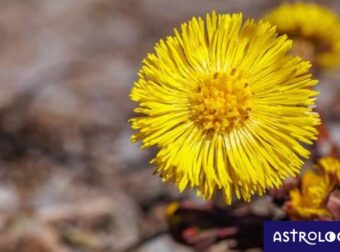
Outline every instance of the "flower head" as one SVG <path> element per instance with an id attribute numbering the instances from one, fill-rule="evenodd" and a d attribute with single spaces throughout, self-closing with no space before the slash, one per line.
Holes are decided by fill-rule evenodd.
<path id="1" fill-rule="evenodd" d="M 278 37 L 275 29 L 267 22 L 248 20 L 243 23 L 241 14 L 218 15 L 214 12 L 205 19 L 194 18 L 187 23 L 182 24 L 181 31 L 175 30 L 175 35 L 159 42 L 155 48 L 155 52 L 147 56 L 139 73 L 139 79 L 134 85 L 130 97 L 140 105 L 134 111 L 140 115 L 131 120 L 132 128 L 139 131 L 132 137 L 132 141 L 143 140 L 143 147 L 157 146 L 159 150 L 152 162 L 157 166 L 155 172 L 160 174 L 163 180 L 176 183 L 181 192 L 187 187 L 197 188 L 199 194 L 210 199 L 218 188 L 224 193 L 226 202 L 230 205 L 234 192 L 238 198 L 249 200 L 252 194 L 264 194 L 266 189 L 280 186 L 288 176 L 298 173 L 303 163 L 301 157 L 307 158 L 310 154 L 301 143 L 311 144 L 317 132 L 314 126 L 319 123 L 319 116 L 312 111 L 317 93 L 310 88 L 318 82 L 312 79 L 309 72 L 310 64 L 289 53 L 292 43 L 285 35 Z"/>
<path id="2" fill-rule="evenodd" d="M 272 11 L 265 18 L 273 24 L 277 26 L 277 29 L 280 34 L 287 34 L 289 38 L 293 39 L 296 53 L 309 60 L 321 67 L 332 67 L 340 64 L 340 21 L 336 14 L 314 3 L 292 3 L 294 4 L 285 3 Z"/>
<path id="3" fill-rule="evenodd" d="M 290 217 L 294 220 L 310 220 L 325 217 L 331 218 L 332 216 L 330 212 L 327 208 L 327 204 L 329 196 L 334 189 L 335 189 L 336 183 L 332 177 L 324 173 L 319 173 L 316 171 L 308 171 L 303 175 L 301 183 L 301 189 L 294 188 L 290 193 L 291 200 L 287 205 L 287 211 Z"/>
<path id="4" fill-rule="evenodd" d="M 318 163 L 318 167 L 320 167 L 323 172 L 330 174 L 328 175 L 334 176 L 337 180 L 339 185 L 340 183 L 340 160 L 334 157 L 328 156 L 330 157 L 325 157 L 320 159 Z"/>

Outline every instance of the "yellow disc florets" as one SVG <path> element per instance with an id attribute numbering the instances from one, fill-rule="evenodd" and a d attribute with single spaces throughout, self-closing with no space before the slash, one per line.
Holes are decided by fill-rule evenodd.
<path id="1" fill-rule="evenodd" d="M 193 93 L 190 103 L 190 108 L 192 113 L 192 117 L 198 127 L 202 128 L 207 133 L 223 133 L 241 125 L 245 120 L 249 118 L 250 111 L 251 111 L 249 98 L 251 94 L 248 83 L 244 80 L 240 79 L 237 75 L 215 73 L 205 78 L 199 82 Z"/>

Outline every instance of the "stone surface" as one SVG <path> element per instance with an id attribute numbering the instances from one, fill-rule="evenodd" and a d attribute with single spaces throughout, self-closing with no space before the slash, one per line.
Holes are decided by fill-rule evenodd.
<path id="1" fill-rule="evenodd" d="M 131 130 L 128 121 L 133 115 L 132 109 L 135 105 L 129 98 L 129 93 L 144 57 L 153 50 L 154 44 L 161 38 L 173 33 L 173 29 L 192 16 L 202 15 L 213 10 L 220 12 L 243 12 L 247 16 L 258 18 L 267 10 L 278 4 L 281 0 L 218 0 L 214 1 L 200 0 L 120 0 L 0 0 L 0 226 L 0 251 L 13 252 L 98 252 L 119 251 L 134 244 L 141 238 L 166 228 L 164 213 L 166 203 L 181 198 L 198 199 L 192 191 L 180 195 L 174 186 L 163 184 L 158 176 L 152 176 L 153 168 L 148 163 L 156 150 L 139 150 L 139 144 L 130 143 Z M 340 145 L 339 70 L 321 74 L 319 89 L 321 93 L 318 106 L 325 116 L 335 143 Z M 148 242 L 140 248 L 139 252 L 165 251 L 188 252 L 192 250 L 177 244 L 168 236 L 162 236 Z M 334 10 L 340 11 L 340 3 L 336 0 L 328 0 L 321 2 Z M 27 229 L 27 223 L 32 223 L 38 227 L 33 230 Z M 271 209 L 254 206 L 259 211 L 265 212 Z M 218 252 L 223 249 L 223 244 L 215 248 Z"/>
<path id="2" fill-rule="evenodd" d="M 167 236 L 161 237 L 151 242 L 147 243 L 135 252 L 160 252 L 158 251 L 167 252 L 174 252 L 172 251 L 181 252 L 191 252 L 195 251 L 191 249 L 190 248 L 179 245 L 173 241 L 170 237 Z"/>

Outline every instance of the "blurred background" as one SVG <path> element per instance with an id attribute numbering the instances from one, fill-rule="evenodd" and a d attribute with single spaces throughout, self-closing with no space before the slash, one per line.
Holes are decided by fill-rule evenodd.
<path id="1" fill-rule="evenodd" d="M 213 10 L 220 12 L 244 12 L 245 16 L 257 18 L 283 1 L 276 0 L 26 0 L 0 0 L 0 252 L 113 252 L 126 250 L 144 252 L 189 252 L 194 250 L 176 243 L 166 234 L 161 234 L 167 227 L 164 215 L 166 204 L 174 200 L 185 199 L 197 200 L 195 195 L 189 192 L 180 195 L 175 187 L 162 183 L 158 177 L 152 175 L 153 170 L 148 161 L 152 155 L 152 151 L 141 151 L 138 144 L 130 143 L 131 130 L 127 120 L 133 116 L 132 110 L 134 105 L 129 99 L 128 94 L 135 80 L 143 58 L 160 38 L 172 33 L 173 29 L 193 16 L 202 15 Z M 326 120 L 333 140 L 339 145 L 340 141 L 339 125 L 340 111 L 340 71 L 328 71 L 319 76 L 321 96 L 319 100 L 319 108 Z M 338 0 L 317 1 L 340 14 L 340 4 Z M 133 247 L 143 239 L 143 244 Z M 155 232 L 159 235 L 150 238 Z"/>

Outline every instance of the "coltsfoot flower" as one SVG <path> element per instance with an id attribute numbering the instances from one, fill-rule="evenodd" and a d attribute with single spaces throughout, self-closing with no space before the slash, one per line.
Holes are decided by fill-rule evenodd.
<path id="1" fill-rule="evenodd" d="M 334 157 L 328 156 L 330 157 L 324 157 L 319 160 L 318 166 L 323 172 L 327 173 L 332 176 L 334 176 L 337 180 L 338 184 L 340 184 L 340 160 Z"/>
<path id="2" fill-rule="evenodd" d="M 309 220 L 327 218 L 332 219 L 333 217 L 327 206 L 329 197 L 339 184 L 340 166 L 339 160 L 333 157 L 324 157 L 319 159 L 317 163 L 314 165 L 314 169 L 307 171 L 302 177 L 300 188 L 295 188 L 290 191 L 290 200 L 287 204 L 287 210 L 288 214 L 292 219 L 299 220 Z"/>
<path id="3" fill-rule="evenodd" d="M 290 191 L 290 196 L 291 200 L 287 203 L 287 212 L 291 219 L 296 220 L 310 220 L 324 218 L 332 218 L 332 214 L 327 208 L 327 204 L 329 196 L 335 188 L 336 182 L 332 176 L 328 176 L 328 174 L 311 170 L 305 173 L 302 178 L 301 184 L 301 188 L 299 189 L 296 188 Z"/>
<path id="4" fill-rule="evenodd" d="M 340 21 L 336 14 L 325 8 L 314 3 L 285 3 L 272 11 L 264 18 L 277 26 L 277 29 L 280 34 L 287 34 L 289 38 L 294 40 L 294 51 L 303 58 L 311 61 L 320 67 L 333 67 L 340 64 Z"/>
<path id="5" fill-rule="evenodd" d="M 311 144 L 316 138 L 317 131 L 314 126 L 319 124 L 319 116 L 313 110 L 317 93 L 310 88 L 318 82 L 312 79 L 309 72 L 310 64 L 290 54 L 292 43 L 285 35 L 278 37 L 275 28 L 266 22 L 250 20 L 242 21 L 242 14 L 218 15 L 214 12 L 205 19 L 195 18 L 181 26 L 181 30 L 156 44 L 155 52 L 147 56 L 139 73 L 139 80 L 135 83 L 130 95 L 131 99 L 140 105 L 134 110 L 139 116 L 131 120 L 132 128 L 139 131 L 131 137 L 133 141 L 143 140 L 142 148 L 157 146 L 159 151 L 152 161 L 157 167 L 155 171 L 163 180 L 176 183 L 181 192 L 187 187 L 197 188 L 198 194 L 206 198 L 211 198 L 217 190 L 222 191 L 227 204 L 231 203 L 234 194 L 239 198 L 250 200 L 252 194 L 262 195 L 268 188 L 279 187 L 285 179 L 298 173 L 303 163 L 301 159 L 309 157 L 309 151 L 304 148 L 302 144 Z"/>

